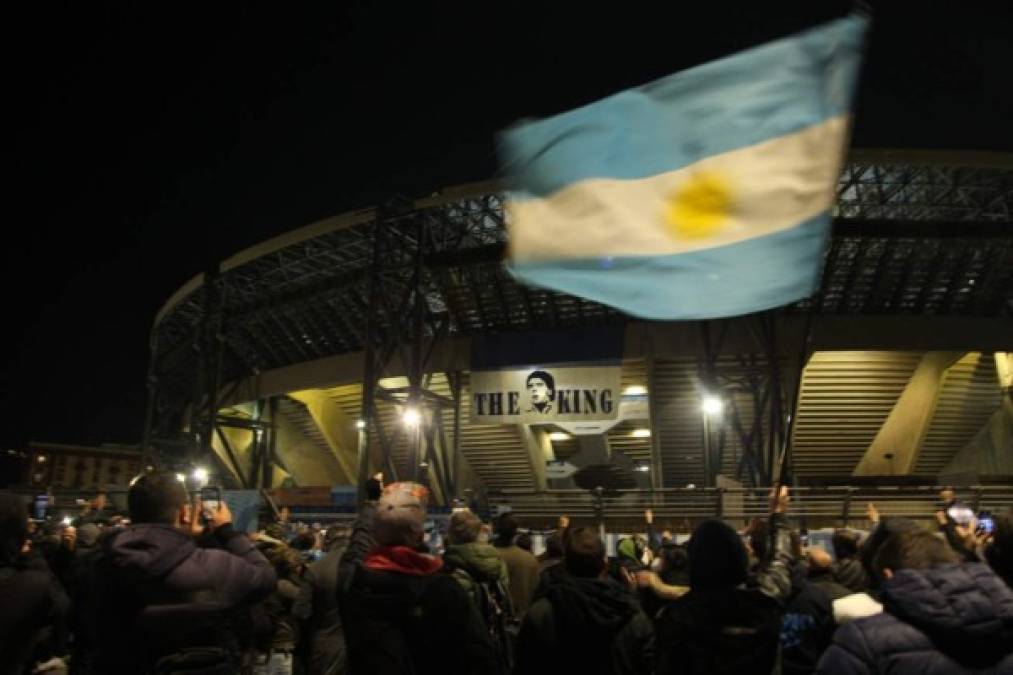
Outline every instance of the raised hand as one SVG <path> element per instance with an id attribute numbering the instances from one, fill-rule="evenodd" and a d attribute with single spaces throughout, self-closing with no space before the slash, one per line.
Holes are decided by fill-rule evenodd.
<path id="1" fill-rule="evenodd" d="M 771 513 L 776 513 L 783 514 L 787 512 L 790 499 L 788 486 L 784 485 L 780 485 L 772 489 L 769 498 Z"/>

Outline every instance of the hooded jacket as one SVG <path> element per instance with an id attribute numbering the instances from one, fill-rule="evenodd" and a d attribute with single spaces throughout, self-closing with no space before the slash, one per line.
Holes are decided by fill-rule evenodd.
<path id="1" fill-rule="evenodd" d="M 375 505 L 368 503 L 361 508 L 339 567 L 339 601 L 347 646 L 350 672 L 374 675 L 444 675 L 449 672 L 458 675 L 496 675 L 498 666 L 490 638 L 481 618 L 458 583 L 449 574 L 441 573 L 441 561 L 400 546 L 377 548 L 373 533 Z"/>
<path id="2" fill-rule="evenodd" d="M 838 561 L 834 566 L 833 577 L 836 582 L 853 592 L 863 592 L 869 590 L 870 586 L 870 581 L 867 573 L 864 568 L 860 559 L 856 557 L 850 557 Z"/>
<path id="3" fill-rule="evenodd" d="M 832 598 L 828 591 L 809 579 L 805 564 L 796 564 L 791 571 L 793 592 L 784 609 L 782 617 L 780 634 L 782 669 L 783 675 L 805 675 L 812 673 L 820 657 L 830 643 L 836 626 L 833 617 Z"/>
<path id="4" fill-rule="evenodd" d="M 466 592 L 474 605 L 477 601 L 477 592 L 476 583 L 500 584 L 503 589 L 509 589 L 509 579 L 506 565 L 493 546 L 487 543 L 475 542 L 464 544 L 448 544 L 443 556 L 447 570 L 463 570 L 467 575 L 454 574 L 454 577 Z"/>
<path id="5" fill-rule="evenodd" d="M 96 665 L 96 672 L 142 672 L 161 657 L 184 648 L 209 646 L 225 647 L 228 637 L 223 628 L 223 614 L 241 604 L 260 600 L 274 590 L 276 582 L 274 570 L 249 539 L 226 525 L 215 530 L 214 538 L 221 549 L 199 549 L 192 537 L 169 524 L 135 524 L 107 540 L 103 556 L 96 568 L 99 614 L 106 623 L 101 633 Z"/>
<path id="6" fill-rule="evenodd" d="M 307 628 L 308 639 L 307 672 L 311 675 L 335 675 L 347 672 L 347 653 L 338 600 L 338 564 L 345 548 L 341 547 L 330 551 L 320 560 L 310 565 L 305 577 L 307 583 L 303 586 L 298 603 L 302 608 L 301 613 L 310 613 Z"/>
<path id="7" fill-rule="evenodd" d="M 900 570 L 882 586 L 883 613 L 844 625 L 835 634 L 833 643 L 819 662 L 818 673 L 870 674 L 875 673 L 934 675 L 956 675 L 966 673 L 1004 674 L 1013 673 L 1013 594 L 986 565 L 976 564 L 948 565 L 926 570 Z"/>
<path id="8" fill-rule="evenodd" d="M 545 595 L 531 606 L 522 624 L 518 642 L 516 673 L 529 674 L 574 672 L 582 675 L 651 673 L 654 657 L 654 631 L 650 621 L 640 608 L 634 595 L 610 579 L 589 579 L 564 575 L 545 590 Z"/>

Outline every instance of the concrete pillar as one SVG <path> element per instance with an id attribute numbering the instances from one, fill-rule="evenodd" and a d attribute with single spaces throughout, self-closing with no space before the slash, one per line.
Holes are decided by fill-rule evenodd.
<path id="1" fill-rule="evenodd" d="M 535 492 L 544 492 L 548 487 L 546 472 L 546 462 L 555 459 L 553 448 L 547 433 L 543 430 L 528 424 L 518 425 L 527 452 L 532 472 Z"/>
<path id="2" fill-rule="evenodd" d="M 857 476 L 870 475 L 906 475 L 911 473 L 916 465 L 921 445 L 933 417 L 945 371 L 963 356 L 965 352 L 925 352 L 904 390 L 853 473 Z"/>

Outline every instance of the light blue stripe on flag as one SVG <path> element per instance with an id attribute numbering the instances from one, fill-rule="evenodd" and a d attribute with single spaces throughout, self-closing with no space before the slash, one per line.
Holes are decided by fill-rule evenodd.
<path id="1" fill-rule="evenodd" d="M 819 27 L 686 70 L 548 119 L 524 123 L 501 133 L 499 153 L 507 171 L 511 199 L 546 196 L 574 182 L 590 178 L 637 179 L 685 167 L 706 157 L 738 149 L 800 130 L 849 111 L 867 20 L 858 15 L 852 15 Z"/>
<path id="2" fill-rule="evenodd" d="M 778 306 L 786 302 L 783 298 L 797 299 L 811 295 L 819 283 L 819 266 L 812 264 L 822 256 L 829 216 L 824 214 L 795 228 L 765 237 L 689 253 L 659 256 L 603 258 L 590 260 L 567 260 L 565 265 L 553 263 L 530 263 L 513 265 L 517 277 L 537 279 L 538 285 L 554 288 L 579 288 L 581 297 L 620 308 L 636 308 L 636 315 L 651 319 L 671 319 L 675 310 L 680 320 L 694 320 L 746 314 Z M 763 300 L 756 297 L 757 289 L 763 289 Z"/>
<path id="3" fill-rule="evenodd" d="M 858 14 L 686 71 L 546 120 L 522 124 L 500 134 L 500 149 L 510 188 L 507 201 L 512 273 L 521 281 L 601 302 L 636 316 L 671 320 L 712 318 L 765 310 L 807 297 L 816 289 L 838 173 L 847 141 L 849 114 L 867 21 Z"/>

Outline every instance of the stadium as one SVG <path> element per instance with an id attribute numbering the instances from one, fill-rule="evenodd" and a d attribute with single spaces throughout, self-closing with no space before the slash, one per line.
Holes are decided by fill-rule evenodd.
<path id="1" fill-rule="evenodd" d="M 548 524 L 559 513 L 618 522 L 638 519 L 648 506 L 663 518 L 746 517 L 762 513 L 765 487 L 782 480 L 795 486 L 794 514 L 816 525 L 860 519 L 866 501 L 876 501 L 885 513 L 931 519 L 938 485 L 952 483 L 975 508 L 1000 510 L 1013 504 L 1013 237 L 1013 156 L 923 151 L 852 150 L 838 184 L 833 229 L 818 293 L 805 301 L 755 315 L 700 322 L 643 322 L 591 301 L 517 284 L 503 264 L 507 249 L 501 188 L 493 182 L 452 188 L 417 201 L 404 198 L 316 222 L 237 253 L 181 287 L 159 311 L 151 333 L 150 400 L 143 446 L 148 460 L 183 466 L 209 462 L 223 486 L 243 489 L 328 487 L 348 494 L 378 470 L 388 479 L 424 481 L 444 508 L 460 498 L 493 510 L 508 508 L 532 524 Z M 538 342 L 573 343 L 578 362 L 582 337 L 600 332 L 622 337 L 615 418 L 596 425 L 477 423 L 472 378 L 476 351 L 498 343 L 529 354 L 528 366 L 544 364 Z"/>

